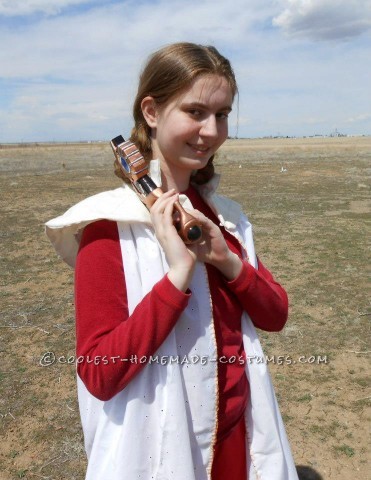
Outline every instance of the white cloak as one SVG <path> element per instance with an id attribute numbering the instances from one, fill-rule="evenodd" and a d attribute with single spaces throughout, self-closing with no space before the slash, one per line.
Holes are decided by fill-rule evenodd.
<path id="1" fill-rule="evenodd" d="M 190 287 L 193 293 L 187 307 L 173 329 L 151 360 L 126 387 L 109 401 L 100 401 L 90 394 L 78 376 L 77 380 L 80 411 L 88 460 L 86 480 L 210 480 L 214 445 L 216 440 L 218 408 L 217 353 L 211 299 L 205 265 L 198 262 Z M 57 252 L 69 265 L 74 266 L 82 229 L 88 224 L 100 219 L 114 220 L 118 223 L 130 314 L 143 297 L 168 271 L 168 266 L 162 249 L 155 237 L 149 213 L 129 186 L 125 186 L 87 198 L 70 209 L 63 215 L 46 223 L 46 232 Z M 245 369 L 250 385 L 251 397 L 245 412 L 246 430 L 247 471 L 249 480 L 298 480 L 298 478 L 270 377 L 258 337 L 249 316 L 244 312 L 242 318 L 244 348 L 248 358 L 256 357 L 246 363 Z M 257 267 L 251 226 L 237 203 L 215 194 L 218 175 L 207 186 L 198 187 L 202 196 L 218 216 L 221 224 L 240 241 L 252 266 Z M 181 194 L 180 200 L 184 207 L 192 208 L 188 198 Z M 151 176 L 159 183 L 159 172 L 153 172 L 156 163 L 152 162 Z"/>

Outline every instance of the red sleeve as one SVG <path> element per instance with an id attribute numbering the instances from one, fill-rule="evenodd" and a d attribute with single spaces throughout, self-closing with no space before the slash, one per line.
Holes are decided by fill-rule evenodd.
<path id="1" fill-rule="evenodd" d="M 89 391 L 96 397 L 102 400 L 108 400 L 124 388 L 130 381 L 146 364 L 132 359 L 153 355 L 164 341 L 188 303 L 189 295 L 178 290 L 166 276 L 156 284 L 137 306 L 129 317 L 123 263 L 116 222 L 101 220 L 87 226 L 84 230 L 76 263 L 75 276 L 75 291 L 77 354 L 78 361 L 77 372 Z"/>
<path id="2" fill-rule="evenodd" d="M 283 329 L 288 317 L 288 298 L 286 293 L 280 284 L 276 282 L 272 275 L 258 259 L 258 269 L 256 269 L 250 264 L 244 261 L 242 270 L 236 279 L 226 283 L 230 290 L 234 292 L 243 308 L 249 315 L 255 326 L 266 331 L 279 331 Z"/>

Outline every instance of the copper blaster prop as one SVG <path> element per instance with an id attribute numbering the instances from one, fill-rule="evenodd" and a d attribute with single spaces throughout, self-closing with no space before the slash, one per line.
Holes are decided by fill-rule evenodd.
<path id="1" fill-rule="evenodd" d="M 111 139 L 111 147 L 124 175 L 130 180 L 136 192 L 142 201 L 149 209 L 164 192 L 160 189 L 148 175 L 148 167 L 142 155 L 134 143 L 125 140 L 121 135 Z M 185 244 L 191 244 L 196 243 L 201 240 L 202 234 L 201 223 L 191 215 L 185 211 L 178 201 L 174 203 L 174 225 Z"/>

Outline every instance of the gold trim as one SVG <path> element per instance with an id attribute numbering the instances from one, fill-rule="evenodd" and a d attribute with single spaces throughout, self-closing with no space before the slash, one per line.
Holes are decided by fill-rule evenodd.
<path id="1" fill-rule="evenodd" d="M 211 480 L 212 469 L 214 457 L 218 428 L 219 402 L 219 380 L 218 361 L 215 362 L 216 367 L 215 390 L 215 419 L 214 430 L 212 436 L 210 448 L 210 453 L 208 465 L 206 470 L 207 470 L 208 479 Z M 207 269 L 205 265 L 203 265 L 203 268 L 206 281 L 206 285 L 208 290 L 210 305 L 210 314 L 211 318 L 210 325 L 212 325 L 211 334 L 214 344 L 215 351 L 218 359 L 218 347 L 216 339 L 214 318 L 213 313 L 213 305 L 208 278 Z"/>

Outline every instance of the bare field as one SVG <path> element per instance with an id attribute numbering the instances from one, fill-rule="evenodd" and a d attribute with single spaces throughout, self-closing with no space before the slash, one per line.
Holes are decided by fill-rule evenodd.
<path id="1" fill-rule="evenodd" d="M 288 291 L 290 302 L 290 318 L 283 332 L 276 334 L 259 333 L 266 353 L 271 358 L 270 369 L 301 480 L 344 480 L 369 478 L 368 451 L 370 440 L 370 326 L 371 310 L 368 278 L 371 199 L 371 137 L 358 138 L 239 140 L 227 141 L 216 161 L 217 171 L 222 174 L 220 192 L 241 203 L 254 227 L 257 254 Z M 120 182 L 112 173 L 113 156 L 108 142 L 95 144 L 20 146 L 0 146 L 1 234 L 0 417 L 0 480 L 27 479 L 63 480 L 80 480 L 84 478 L 85 461 L 76 395 L 74 357 L 75 337 L 73 287 L 73 271 L 58 259 L 44 233 L 43 222 L 60 214 L 73 204 L 90 195 L 119 186 Z M 45 352 L 54 352 L 55 360 L 51 366 L 42 366 L 40 362 Z"/>

